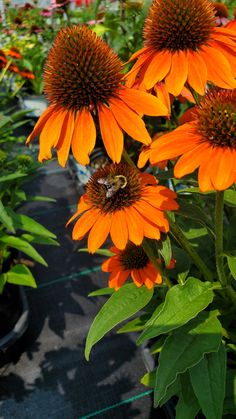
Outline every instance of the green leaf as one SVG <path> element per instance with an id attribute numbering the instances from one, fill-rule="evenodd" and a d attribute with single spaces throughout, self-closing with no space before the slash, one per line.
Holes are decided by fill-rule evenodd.
<path id="1" fill-rule="evenodd" d="M 160 353 L 164 344 L 165 341 L 167 337 L 168 336 L 164 335 L 157 339 L 157 340 L 150 348 L 150 353 L 153 355 L 157 353 Z"/>
<path id="2" fill-rule="evenodd" d="M 0 275 L 0 294 L 2 294 L 5 284 L 7 280 L 7 277 L 5 273 L 1 274 Z"/>
<path id="3" fill-rule="evenodd" d="M 161 255 L 164 260 L 166 268 L 170 264 L 172 253 L 171 243 L 168 235 L 162 240 L 154 242 L 156 243 L 156 245 L 157 249 Z"/>
<path id="4" fill-rule="evenodd" d="M 205 212 L 198 206 L 194 204 L 188 202 L 184 199 L 179 198 L 181 199 L 178 199 L 178 204 L 179 202 L 180 206 L 176 215 L 181 216 L 188 219 L 191 219 L 199 223 L 204 226 L 208 227 L 213 233 L 214 231 L 214 226 L 210 219 L 206 216 L 206 212 Z"/>
<path id="5" fill-rule="evenodd" d="M 198 412 L 199 412 L 200 408 L 198 401 L 194 393 L 189 377 L 189 373 L 187 372 L 184 374 L 180 374 L 181 389 L 178 402 L 176 406 L 176 415 L 175 419 L 195 419 Z"/>
<path id="6" fill-rule="evenodd" d="M 28 267 L 23 264 L 18 264 L 14 266 L 6 273 L 7 278 L 7 282 L 14 284 L 19 285 L 29 286 L 34 288 L 38 287 L 33 276 L 31 272 L 28 268 Z"/>
<path id="7" fill-rule="evenodd" d="M 235 415 L 236 413 L 236 369 L 227 369 L 226 384 L 226 396 L 224 402 L 224 414 L 228 414 Z"/>
<path id="8" fill-rule="evenodd" d="M 236 191 L 232 190 L 233 189 L 229 189 L 224 191 L 224 200 L 225 204 L 227 204 L 229 206 L 235 207 L 236 205 Z"/>
<path id="9" fill-rule="evenodd" d="M 0 221 L 7 229 L 13 233 L 15 233 L 15 230 L 13 224 L 12 218 L 10 217 L 9 216 L 4 207 L 1 200 L 0 201 Z"/>
<path id="10" fill-rule="evenodd" d="M 143 315 L 132 320 L 127 323 L 118 330 L 117 333 L 121 333 L 136 332 L 143 330 L 147 321 L 150 317 L 150 315 L 146 314 Z"/>
<path id="11" fill-rule="evenodd" d="M 156 368 L 152 371 L 147 373 L 141 378 L 140 382 L 144 385 L 148 387 L 154 388 L 155 386 L 156 373 L 157 369 Z"/>
<path id="12" fill-rule="evenodd" d="M 28 234 L 24 233 L 26 234 L 22 234 L 21 237 L 22 238 L 27 241 L 31 243 L 37 244 L 46 245 L 60 246 L 60 243 L 50 237 L 43 237 L 35 235 Z"/>
<path id="13" fill-rule="evenodd" d="M 1 113 L 0 116 L 0 129 L 2 129 L 6 124 L 7 126 L 7 124 L 12 122 L 12 119 L 10 117 L 6 116 Z"/>
<path id="14" fill-rule="evenodd" d="M 95 318 L 91 326 L 87 337 L 85 351 L 85 356 L 88 361 L 89 355 L 92 348 L 103 336 L 118 324 L 135 314 L 148 304 L 153 294 L 153 290 L 149 290 L 144 286 L 138 288 L 133 284 L 127 284 L 114 293 L 104 305 Z"/>
<path id="15" fill-rule="evenodd" d="M 27 174 L 26 173 L 16 172 L 8 175 L 2 176 L 0 176 L 0 183 L 6 182 L 10 182 L 16 179 L 27 176 Z"/>
<path id="16" fill-rule="evenodd" d="M 178 281 L 182 284 L 184 283 L 189 273 L 191 262 L 188 255 L 187 254 L 184 250 L 179 248 L 175 246 L 173 246 L 173 256 L 176 261 L 175 267 L 169 272 L 169 275 L 174 278 L 178 277 Z"/>
<path id="17" fill-rule="evenodd" d="M 221 344 L 218 352 L 207 354 L 205 356 L 197 365 L 190 369 L 190 376 L 192 385 L 202 411 L 207 418 L 208 419 L 221 419 L 223 412 L 223 405 L 225 394 L 226 365 L 226 355 L 224 346 Z"/>
<path id="18" fill-rule="evenodd" d="M 207 312 L 201 312 L 197 318 L 191 321 L 186 325 L 174 331 L 166 340 L 159 358 L 159 365 L 157 371 L 156 382 L 154 396 L 154 405 L 158 406 L 161 401 L 165 396 L 169 387 L 176 379 L 179 373 L 183 373 L 198 363 L 202 359 L 205 354 L 218 351 L 222 336 L 221 331 L 221 325 L 215 314 Z"/>
<path id="19" fill-rule="evenodd" d="M 169 289 L 166 296 L 161 312 L 160 310 L 155 311 L 150 319 L 147 323 L 144 331 L 137 341 L 139 345 L 145 340 L 152 338 L 171 331 L 180 327 L 196 316 L 199 312 L 203 310 L 212 302 L 214 295 L 211 282 L 203 282 L 191 276 L 185 283 L 184 285 L 176 285 Z"/>
<path id="20" fill-rule="evenodd" d="M 113 254 L 110 250 L 106 249 L 99 249 L 94 253 L 101 255 L 109 257 L 114 256 L 114 252 Z M 84 252 L 88 253 L 88 248 L 82 248 L 77 250 L 79 251 L 77 252 Z"/>
<path id="21" fill-rule="evenodd" d="M 27 200 L 33 202 L 31 201 L 35 202 L 33 201 L 40 202 L 47 202 L 54 203 L 58 201 L 56 199 L 44 196 L 33 196 L 27 195 Z"/>
<path id="22" fill-rule="evenodd" d="M 231 256 L 227 255 L 227 260 L 230 271 L 234 279 L 236 279 L 236 256 Z"/>
<path id="23" fill-rule="evenodd" d="M 37 222 L 33 219 L 32 218 L 22 214 L 18 214 L 14 212 L 11 208 L 6 208 L 8 213 L 11 217 L 12 218 L 15 229 L 19 229 L 27 231 L 35 234 L 41 236 L 47 237 L 56 238 L 55 234 L 54 234 L 47 229 L 39 223 Z"/>
<path id="24" fill-rule="evenodd" d="M 17 237 L 5 235 L 0 237 L 0 243 L 2 243 L 8 246 L 9 247 L 15 248 L 20 251 L 21 251 L 26 254 L 39 263 L 47 267 L 48 266 L 46 262 L 42 257 L 28 242 Z"/>
<path id="25" fill-rule="evenodd" d="M 113 294 L 114 293 L 114 289 L 112 288 L 106 287 L 108 288 L 105 288 L 99 289 L 88 294 L 89 297 L 100 296 Z"/>
<path id="26" fill-rule="evenodd" d="M 170 399 L 175 395 L 177 395 L 179 394 L 181 390 L 180 375 L 178 375 L 175 381 L 168 387 L 165 395 L 160 402 L 160 406 L 162 406 Z"/>

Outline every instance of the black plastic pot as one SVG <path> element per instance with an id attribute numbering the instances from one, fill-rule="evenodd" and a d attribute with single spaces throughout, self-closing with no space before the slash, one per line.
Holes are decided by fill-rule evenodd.
<path id="1" fill-rule="evenodd" d="M 2 309 L 1 321 L 2 327 L 0 327 L 0 367 L 11 360 L 9 355 L 10 351 L 13 346 L 23 335 L 26 331 L 28 327 L 29 321 L 29 309 L 27 297 L 25 291 L 23 287 L 9 284 L 6 284 L 6 288 L 3 293 L 0 297 L 0 313 Z M 5 312 L 5 316 L 3 319 L 3 312 Z"/>

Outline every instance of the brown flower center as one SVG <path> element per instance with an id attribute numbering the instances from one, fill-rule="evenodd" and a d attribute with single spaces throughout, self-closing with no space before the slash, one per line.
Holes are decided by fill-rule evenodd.
<path id="1" fill-rule="evenodd" d="M 122 251 L 119 257 L 119 259 L 121 264 L 124 268 L 124 270 L 139 269 L 141 269 L 148 265 L 149 260 L 146 254 L 141 246 L 136 246 L 129 242 L 124 251 Z"/>
<path id="2" fill-rule="evenodd" d="M 100 39 L 90 28 L 83 26 L 74 26 L 59 30 L 48 56 L 45 67 L 44 76 L 44 89 L 49 102 L 76 111 L 85 107 L 94 107 L 100 102 L 105 103 L 114 96 L 119 86 L 123 76 L 121 72 L 122 64 L 118 57 L 105 42 Z"/>
<path id="3" fill-rule="evenodd" d="M 144 44 L 151 47 L 157 51 L 166 50 L 173 52 L 180 50 L 191 50 L 196 51 L 203 45 L 207 44 L 211 34 L 212 29 L 215 25 L 215 13 L 213 5 L 207 0 L 154 0 L 148 14 L 144 28 Z"/>
<path id="4" fill-rule="evenodd" d="M 95 173 L 88 182 L 86 187 L 89 200 L 95 208 L 99 208 L 102 212 L 111 213 L 117 210 L 130 206 L 140 199 L 142 193 L 141 180 L 139 171 L 124 163 L 114 164 L 106 166 Z"/>
<path id="5" fill-rule="evenodd" d="M 203 136 L 205 141 L 216 147 L 229 147 L 236 150 L 236 90 L 224 90 L 212 89 L 202 101 L 198 109 L 197 126 L 197 131 Z"/>

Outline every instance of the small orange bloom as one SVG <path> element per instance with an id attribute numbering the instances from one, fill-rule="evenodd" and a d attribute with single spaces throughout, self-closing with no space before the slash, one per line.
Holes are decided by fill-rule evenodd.
<path id="1" fill-rule="evenodd" d="M 236 43 L 236 35 L 234 31 L 224 27 L 217 27 L 216 23 L 214 6 L 209 0 L 154 0 L 147 16 L 144 28 L 144 47 L 132 55 L 130 61 L 137 59 L 136 63 L 127 75 L 128 81 L 127 85 L 131 86 L 139 84 L 140 89 L 149 90 L 157 83 L 163 80 L 169 92 L 176 96 L 180 94 L 186 82 L 200 95 L 204 95 L 207 81 L 213 83 L 217 86 L 228 89 L 236 87 L 236 57 L 235 53 Z"/>
<path id="2" fill-rule="evenodd" d="M 111 247 L 110 250 L 115 254 L 104 262 L 101 267 L 102 271 L 106 272 L 110 272 L 109 281 L 109 287 L 118 290 L 127 280 L 130 276 L 137 287 L 144 285 L 149 289 L 153 288 L 155 284 L 159 285 L 162 284 L 162 278 L 160 273 L 155 266 L 151 262 L 141 246 L 136 246 L 132 243 L 128 243 L 124 250 L 120 250 L 115 247 Z"/>
<path id="3" fill-rule="evenodd" d="M 174 159 L 179 156 L 181 156 L 174 168 L 174 174 L 177 179 L 195 171 L 199 167 L 198 176 L 199 188 L 203 192 L 211 190 L 216 190 L 220 191 L 229 188 L 236 180 L 236 90 L 221 90 L 214 88 L 203 98 L 200 104 L 191 115 L 191 121 L 182 125 L 173 131 L 163 136 L 151 144 L 150 151 L 150 162 L 154 164 L 165 159 Z"/>
<path id="4" fill-rule="evenodd" d="M 5 54 L 12 57 L 17 59 L 21 59 L 22 57 L 22 56 L 19 51 L 18 48 L 14 47 L 11 47 L 9 50 L 5 51 Z"/>
<path id="5" fill-rule="evenodd" d="M 20 70 L 20 74 L 23 78 L 27 79 L 34 80 L 35 78 L 34 74 L 30 71 L 26 69 L 21 71 Z"/>
<path id="6" fill-rule="evenodd" d="M 178 205 L 175 200 L 177 194 L 166 187 L 157 185 L 157 181 L 155 177 L 147 173 L 141 173 L 136 169 L 124 163 L 119 164 L 111 164 L 97 171 L 90 179 L 86 187 L 86 194 L 81 197 L 78 206 L 77 211 L 69 221 L 68 224 L 77 217 L 80 216 L 74 226 L 72 234 L 73 240 L 81 240 L 89 231 L 88 240 L 88 248 L 89 252 L 94 253 L 105 241 L 109 234 L 115 246 L 119 249 L 124 249 L 129 239 L 133 244 L 140 245 L 144 237 L 160 240 L 160 232 L 169 232 L 169 224 L 164 212 L 165 211 L 178 209 Z"/>
<path id="7" fill-rule="evenodd" d="M 161 100 L 145 92 L 129 88 L 124 85 L 124 75 L 121 70 L 123 66 L 118 57 L 105 42 L 87 27 L 75 26 L 60 30 L 49 53 L 44 72 L 44 89 L 50 104 L 39 119 L 33 131 L 27 139 L 27 144 L 31 142 L 33 138 L 40 134 L 40 145 L 39 160 L 42 161 L 51 158 L 51 149 L 56 147 L 59 163 L 65 166 L 71 146 L 73 155 L 81 164 L 85 165 L 89 163 L 89 156 L 95 146 L 97 126 L 99 123 L 101 136 L 108 155 L 116 163 L 120 162 L 123 149 L 124 132 L 136 140 L 144 144 L 149 144 L 151 139 L 141 118 L 143 114 L 164 116 L 168 114 L 168 110 Z"/>

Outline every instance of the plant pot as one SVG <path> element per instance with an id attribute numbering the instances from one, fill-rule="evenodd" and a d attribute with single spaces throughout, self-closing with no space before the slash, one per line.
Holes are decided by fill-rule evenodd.
<path id="1" fill-rule="evenodd" d="M 1 318 L 0 331 L 0 366 L 9 361 L 8 352 L 13 345 L 21 338 L 27 329 L 29 322 L 29 308 L 27 299 L 25 291 L 23 287 L 9 284 L 6 284 L 3 292 L 0 296 L 0 314 Z"/>

